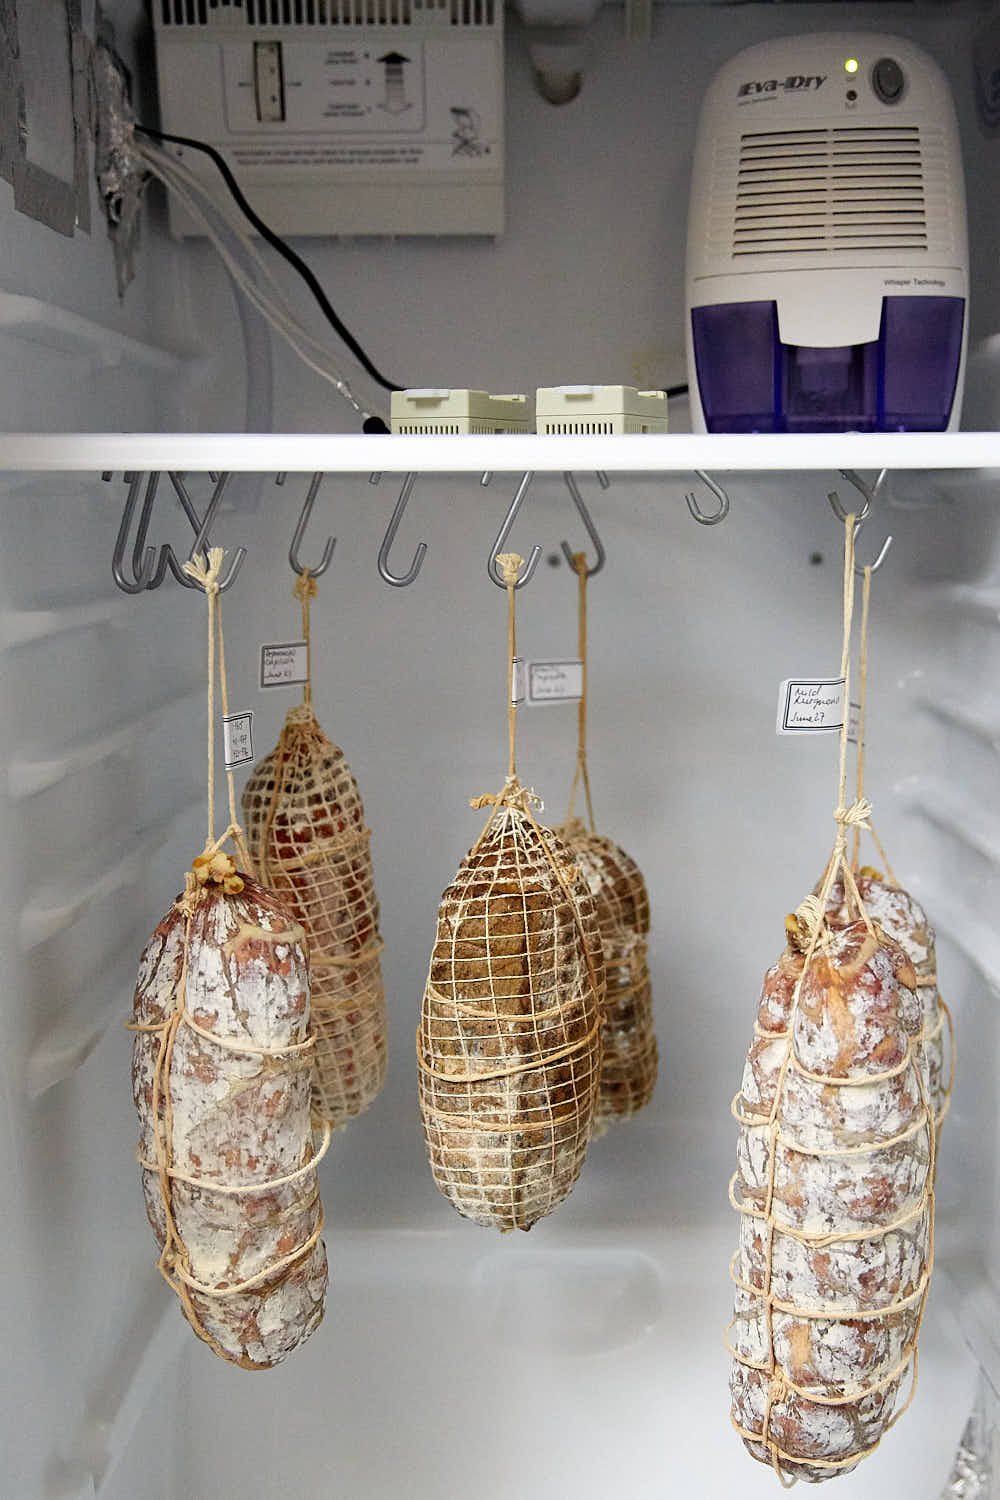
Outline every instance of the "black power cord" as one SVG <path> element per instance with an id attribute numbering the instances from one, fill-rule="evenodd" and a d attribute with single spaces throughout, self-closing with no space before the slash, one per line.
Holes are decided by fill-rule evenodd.
<path id="1" fill-rule="evenodd" d="M 295 269 L 309 288 L 326 319 L 372 379 L 384 389 L 391 392 L 404 389 L 383 376 L 337 314 L 316 276 L 304 260 L 274 231 L 259 217 L 246 198 L 225 159 L 212 145 L 196 139 L 170 134 L 136 123 L 133 128 L 139 133 L 159 142 L 174 144 L 204 153 L 212 160 L 241 211 L 265 241 Z M 365 430 L 387 431 L 378 418 L 380 426 L 371 430 L 365 422 Z"/>

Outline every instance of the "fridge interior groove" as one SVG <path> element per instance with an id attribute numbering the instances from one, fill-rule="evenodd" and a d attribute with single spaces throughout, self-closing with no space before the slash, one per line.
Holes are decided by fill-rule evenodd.
<path id="1" fill-rule="evenodd" d="M 740 440 L 688 435 L 684 399 L 672 400 L 669 438 L 579 439 L 495 439 L 452 460 L 446 439 L 358 438 L 350 410 L 245 311 L 206 242 L 170 239 L 161 188 L 147 191 L 134 280 L 120 301 L 97 197 L 90 232 L 65 236 L 17 211 L 1 183 L 0 641 L 3 1019 L 5 1375 L 3 1492 L 16 1500 L 338 1497 L 528 1500 L 575 1495 L 766 1497 L 778 1481 L 745 1454 L 728 1421 L 726 1327 L 737 1222 L 726 1199 L 736 1132 L 731 1113 L 762 975 L 784 945 L 783 920 L 818 880 L 833 837 L 835 740 L 774 737 L 775 690 L 781 678 L 837 673 L 843 536 L 826 493 L 855 498 L 839 470 L 890 471 L 858 546 L 867 561 L 890 530 L 894 544 L 873 582 L 867 788 L 895 868 L 937 926 L 942 992 L 955 1014 L 959 1066 L 938 1167 L 936 1257 L 913 1408 L 872 1457 L 836 1485 L 845 1498 L 943 1495 L 971 1412 L 995 1435 L 1000 1384 L 1000 1159 L 998 1155 L 1000 814 L 1000 424 L 997 151 L 977 113 L 970 58 L 986 5 L 661 6 L 649 43 L 625 39 L 619 9 L 598 13 L 579 97 L 557 109 L 537 95 L 521 24 L 508 20 L 506 232 L 499 240 L 310 240 L 299 244 L 354 330 L 401 383 L 510 391 L 608 378 L 662 387 L 683 379 L 684 211 L 698 103 L 716 69 L 743 45 L 812 28 L 886 30 L 916 40 L 950 76 L 961 128 L 970 217 L 972 327 L 962 434 Z M 204 820 L 205 600 L 173 584 L 128 598 L 113 586 L 111 556 L 130 470 L 183 469 L 204 504 L 210 468 L 234 470 L 216 535 L 248 558 L 222 605 L 233 706 L 253 710 L 256 755 L 269 751 L 296 691 L 258 689 L 259 645 L 299 636 L 287 550 L 313 468 L 327 473 L 302 550 L 338 540 L 312 606 L 314 704 L 358 776 L 373 837 L 389 1024 L 389 1081 L 372 1108 L 337 1136 L 321 1169 L 331 1276 L 324 1325 L 286 1364 L 262 1377 L 226 1367 L 193 1338 L 159 1275 L 138 1181 L 126 1021 L 139 953 L 201 847 Z M 575 471 L 609 556 L 589 589 L 591 774 L 599 823 L 644 870 L 654 908 L 650 955 L 661 1073 L 651 1105 L 591 1144 L 580 1181 L 562 1208 L 525 1235 L 500 1237 L 458 1218 L 432 1186 L 417 1111 L 413 1041 L 439 897 L 483 823 L 468 801 L 499 786 L 506 758 L 505 599 L 485 574 L 488 552 L 523 467 L 536 472 L 510 541 L 543 561 L 516 603 L 522 656 L 557 659 L 576 655 L 576 589 L 558 542 L 585 543 L 561 471 Z M 520 713 L 519 766 L 554 823 L 562 817 L 573 771 L 577 716 L 570 704 Z M 156 111 L 146 18 L 137 0 L 108 7 L 144 119 Z M 405 472 L 418 473 L 393 554 L 400 570 L 425 539 L 421 574 L 409 588 L 386 588 L 375 560 Z M 718 527 L 696 526 L 684 502 L 699 467 L 726 486 L 732 511 Z M 185 555 L 191 528 L 162 495 L 153 539 Z"/>

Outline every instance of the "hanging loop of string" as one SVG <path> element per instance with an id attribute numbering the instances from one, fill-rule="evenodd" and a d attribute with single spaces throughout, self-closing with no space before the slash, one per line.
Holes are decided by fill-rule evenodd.
<path id="1" fill-rule="evenodd" d="M 218 653 L 218 676 L 223 716 L 229 713 L 228 687 L 221 613 L 219 576 L 225 555 L 223 548 L 212 548 L 183 564 L 183 570 L 205 593 L 207 601 L 207 820 L 205 847 L 196 871 L 199 880 L 216 879 L 222 873 L 220 865 L 212 860 L 228 838 L 232 838 L 243 866 L 248 871 L 252 871 L 252 864 L 237 815 L 234 778 L 230 768 L 226 766 L 229 824 L 220 837 L 215 837 L 215 819 L 216 649 Z"/>

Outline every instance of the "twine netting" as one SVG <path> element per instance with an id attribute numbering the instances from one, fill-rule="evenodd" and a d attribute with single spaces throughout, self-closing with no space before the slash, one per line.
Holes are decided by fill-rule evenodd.
<path id="1" fill-rule="evenodd" d="M 276 748 L 255 767 L 243 792 L 243 809 L 249 845 L 263 880 L 276 891 L 306 929 L 310 953 L 312 1022 L 316 1045 L 313 1057 L 313 1116 L 338 1128 L 369 1107 L 384 1083 L 387 1058 L 386 1012 L 380 961 L 379 911 L 370 852 L 370 837 L 357 784 L 342 751 L 322 732 L 309 703 L 289 710 Z"/>
<path id="2" fill-rule="evenodd" d="M 605 965 L 606 987 L 603 1011 L 601 1078 L 593 1134 L 601 1134 L 615 1121 L 629 1117 L 645 1106 L 652 1096 L 657 1078 L 658 1048 L 653 1023 L 647 940 L 650 923 L 649 899 L 644 880 L 634 860 L 609 839 L 588 830 L 582 820 L 572 817 L 558 830 L 594 899 Z"/>
<path id="3" fill-rule="evenodd" d="M 516 646 L 514 589 L 522 559 L 507 553 L 497 558 L 507 587 L 508 776 L 499 795 L 474 799 L 473 807 L 492 806 L 487 825 L 442 897 L 416 1041 L 419 1101 L 431 1171 L 439 1190 L 463 1216 L 504 1231 L 527 1230 L 565 1198 L 579 1175 L 589 1138 L 600 1077 L 600 1036 L 604 975 L 601 941 L 594 904 L 565 845 L 534 817 L 538 798 L 520 786 L 515 769 L 516 708 L 512 684 Z"/>
<path id="4" fill-rule="evenodd" d="M 601 1078 L 593 1135 L 602 1135 L 612 1123 L 632 1116 L 649 1102 L 654 1091 L 658 1067 L 658 1047 L 654 1028 L 647 942 L 650 925 L 650 907 L 645 881 L 635 861 L 613 841 L 596 833 L 587 759 L 588 645 L 587 622 L 587 561 L 584 552 L 572 555 L 572 565 L 578 581 L 578 647 L 582 668 L 582 689 L 578 709 L 577 757 L 566 822 L 557 830 L 570 850 L 595 901 L 606 971 Z M 590 828 L 573 813 L 578 788 L 583 788 Z"/>
<path id="5" fill-rule="evenodd" d="M 266 1369 L 282 1361 L 322 1320 L 327 1268 L 316 1165 L 330 1143 L 328 1130 L 316 1148 L 310 1125 L 309 975 L 302 928 L 273 894 L 241 871 L 221 846 L 231 837 L 249 864 L 236 817 L 232 774 L 227 770 L 230 823 L 218 840 L 213 834 L 216 647 L 223 711 L 229 708 L 217 582 L 224 553 L 216 548 L 185 568 L 205 589 L 208 602 L 208 830 L 204 852 L 194 860 L 182 893 L 156 928 L 142 956 L 133 1009 L 133 1096 L 140 1122 L 139 1157 L 148 1216 L 160 1249 L 158 1268 L 175 1293 L 193 1330 L 222 1358 L 245 1369 Z"/>
<path id="6" fill-rule="evenodd" d="M 849 1471 L 874 1450 L 911 1402 L 917 1375 L 917 1342 L 933 1261 L 936 1128 L 924 1050 L 923 1009 L 915 969 L 901 946 L 872 919 L 846 856 L 848 829 L 868 828 L 871 807 L 863 798 L 845 807 L 847 714 L 841 731 L 836 840 L 820 887 L 786 922 L 789 945 L 764 982 L 741 1091 L 732 1106 L 740 1128 L 738 1164 L 729 1195 L 741 1218 L 740 1244 L 730 1268 L 737 1294 L 727 1342 L 734 1359 L 731 1381 L 733 1423 L 753 1457 L 772 1465 L 785 1488 L 802 1478 L 815 1483 Z M 841 673 L 849 703 L 854 516 L 845 522 L 844 623 Z M 827 921 L 831 892 L 839 879 L 854 919 L 837 929 Z"/>
<path id="7" fill-rule="evenodd" d="M 600 993 L 603 977 L 601 941 L 593 903 L 561 841 L 531 817 L 526 795 L 515 782 L 507 785 L 483 834 L 442 896 L 417 1040 L 420 1105 L 432 1174 L 441 1193 L 466 1217 L 502 1230 L 527 1229 L 564 1200 L 579 1175 L 590 1134 L 600 1075 Z"/>

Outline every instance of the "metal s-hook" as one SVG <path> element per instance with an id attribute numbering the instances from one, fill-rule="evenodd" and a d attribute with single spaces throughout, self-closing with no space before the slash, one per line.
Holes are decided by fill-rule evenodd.
<path id="1" fill-rule="evenodd" d="M 887 470 L 883 468 L 874 485 L 869 488 L 853 470 L 841 470 L 842 475 L 861 493 L 864 502 L 859 512 L 855 516 L 854 539 L 856 544 L 863 525 L 870 514 L 873 501 L 879 494 L 886 478 Z M 873 575 L 883 564 L 893 540 L 892 534 L 888 534 L 875 559 L 868 567 Z M 849 512 L 845 511 L 843 505 L 836 492 L 828 492 L 828 500 L 835 514 L 841 522 L 846 522 Z M 854 569 L 855 574 L 860 577 L 864 575 L 865 567 L 855 562 Z"/>
<path id="2" fill-rule="evenodd" d="M 873 575 L 878 571 L 884 561 L 893 541 L 893 536 L 888 534 L 875 560 L 867 566 L 867 570 Z M 856 561 L 854 571 L 859 576 L 863 576 L 866 570 L 865 565 L 859 565 Z"/>
<path id="3" fill-rule="evenodd" d="M 604 566 L 606 555 L 601 541 L 572 472 L 564 471 L 564 480 L 596 553 L 596 561 L 592 567 L 588 566 L 585 571 L 588 578 L 597 574 Z M 573 554 L 568 543 L 564 539 L 561 543 L 561 548 L 569 566 L 573 569 Z M 605 475 L 599 473 L 598 477 L 605 489 L 609 486 Z"/>
<path id="4" fill-rule="evenodd" d="M 123 569 L 129 531 L 142 482 L 143 474 L 130 474 L 127 496 L 112 556 L 112 574 L 117 587 L 127 593 L 133 595 L 143 592 L 150 586 L 156 570 L 156 553 L 154 547 L 147 547 L 143 555 L 142 544 L 145 534 L 140 526 L 139 541 L 133 551 L 133 578 L 129 579 Z"/>
<path id="5" fill-rule="evenodd" d="M 505 550 L 506 543 L 533 477 L 533 471 L 527 471 L 523 475 L 489 555 L 487 569 L 490 578 L 499 588 L 507 588 L 497 565 L 497 556 Z M 541 555 L 541 547 L 534 545 L 525 567 L 513 588 L 519 589 L 531 580 Z"/>
<path id="6" fill-rule="evenodd" d="M 724 520 L 730 512 L 730 499 L 725 490 L 702 471 L 696 470 L 696 475 L 709 489 L 719 502 L 719 509 L 714 513 L 707 513 L 702 511 L 693 492 L 685 492 L 685 500 L 692 517 L 702 525 L 713 526 Z"/>
<path id="7" fill-rule="evenodd" d="M 192 562 L 198 554 L 206 553 L 210 545 L 209 533 L 230 478 L 229 472 L 220 474 L 214 484 L 213 492 L 203 520 L 199 520 L 196 510 L 180 475 L 169 471 L 169 477 L 183 509 L 197 535 L 186 559 Z M 200 591 L 200 585 L 186 574 L 169 544 L 163 544 L 156 576 L 156 585 L 161 581 L 167 565 L 178 584 Z M 233 585 L 246 557 L 246 549 L 241 546 L 236 549 L 225 577 L 219 581 L 219 593 L 225 592 Z"/>
<path id="8" fill-rule="evenodd" d="M 873 503 L 880 493 L 887 476 L 887 471 L 884 467 L 880 472 L 874 484 L 870 488 L 855 470 L 840 470 L 841 475 L 862 495 L 864 503 L 855 516 L 859 525 L 868 518 Z M 842 522 L 846 521 L 848 513 L 834 490 L 828 494 L 828 500 L 835 513 Z"/>
<path id="9" fill-rule="evenodd" d="M 301 576 L 306 570 L 306 565 L 301 564 L 299 557 L 299 548 L 311 515 L 315 501 L 324 478 L 323 472 L 317 472 L 312 477 L 299 518 L 294 531 L 288 554 L 289 564 L 296 574 Z M 336 544 L 336 537 L 330 536 L 325 543 L 320 561 L 316 566 L 308 569 L 311 576 L 315 578 L 321 576 L 329 567 Z M 283 474 L 276 476 L 276 484 L 283 484 L 285 477 Z"/>
<path id="10" fill-rule="evenodd" d="M 423 540 L 418 543 L 411 565 L 403 575 L 396 575 L 390 569 L 388 560 L 389 554 L 415 483 L 416 473 L 410 472 L 406 476 L 378 553 L 377 564 L 379 573 L 385 582 L 395 587 L 406 587 L 415 580 L 420 570 L 427 551 L 427 545 Z"/>

